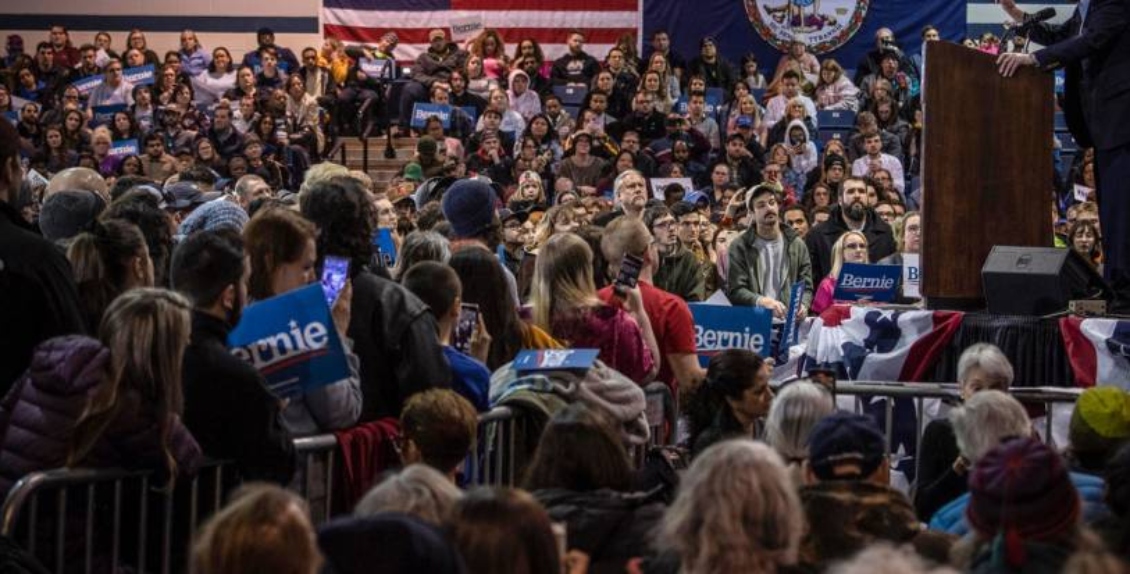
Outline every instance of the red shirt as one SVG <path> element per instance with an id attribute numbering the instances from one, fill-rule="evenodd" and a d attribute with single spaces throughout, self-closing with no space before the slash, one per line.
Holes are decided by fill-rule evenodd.
<path id="1" fill-rule="evenodd" d="M 696 349 L 693 317 L 685 301 L 679 297 L 655 287 L 641 280 L 639 285 L 645 309 L 652 327 L 660 353 L 660 368 L 657 379 L 667 384 L 678 397 L 678 385 L 667 358 L 668 354 L 694 354 Z M 599 297 L 604 301 L 611 304 L 614 298 L 613 288 L 609 286 L 599 291 Z"/>

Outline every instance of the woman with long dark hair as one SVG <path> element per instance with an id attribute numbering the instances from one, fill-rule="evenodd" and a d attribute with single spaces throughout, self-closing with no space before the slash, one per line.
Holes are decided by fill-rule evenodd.
<path id="1" fill-rule="evenodd" d="M 455 251 L 448 263 L 457 273 L 463 286 L 463 302 L 478 304 L 488 333 L 493 337 L 485 365 L 492 371 L 512 361 L 520 349 L 550 349 L 561 348 L 560 344 L 540 328 L 524 321 L 519 314 L 519 308 L 510 290 L 505 273 L 497 257 L 484 248 L 470 245 Z"/>
<path id="2" fill-rule="evenodd" d="M 769 413 L 774 393 L 768 384 L 772 366 L 755 353 L 745 349 L 727 349 L 711 357 L 704 382 L 686 397 L 684 409 L 690 423 L 690 436 L 688 441 L 692 448 L 692 454 L 697 455 L 716 442 L 735 437 L 753 438 L 757 421 Z"/>
<path id="3" fill-rule="evenodd" d="M 153 285 L 154 271 L 144 236 L 134 224 L 118 220 L 95 221 L 92 231 L 80 233 L 70 245 L 67 254 L 73 268 L 86 321 L 88 332 L 96 332 L 105 310 L 120 294 L 137 287 L 148 287 Z"/>

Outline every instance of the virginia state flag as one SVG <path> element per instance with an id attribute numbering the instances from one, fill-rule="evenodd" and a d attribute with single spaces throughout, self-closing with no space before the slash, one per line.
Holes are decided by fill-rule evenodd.
<path id="1" fill-rule="evenodd" d="M 1130 391 L 1130 322 L 1111 319 L 1082 319 L 1078 317 L 1065 317 L 1060 320 L 1060 330 L 1078 386 L 1114 385 Z"/>

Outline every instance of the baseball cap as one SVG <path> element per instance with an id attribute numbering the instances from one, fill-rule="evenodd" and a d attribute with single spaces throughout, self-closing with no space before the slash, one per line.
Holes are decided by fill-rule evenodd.
<path id="1" fill-rule="evenodd" d="M 815 475 L 822 480 L 859 480 L 868 477 L 878 469 L 886 454 L 885 439 L 872 419 L 866 416 L 845 412 L 837 412 L 821 420 L 813 427 L 809 439 L 809 463 Z M 857 465 L 858 472 L 845 471 L 843 465 Z"/>

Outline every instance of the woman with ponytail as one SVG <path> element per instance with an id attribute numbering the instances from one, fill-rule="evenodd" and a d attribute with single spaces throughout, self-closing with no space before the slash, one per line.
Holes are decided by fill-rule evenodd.
<path id="1" fill-rule="evenodd" d="M 88 332 L 96 334 L 104 311 L 118 295 L 135 287 L 151 287 L 154 282 L 154 268 L 145 238 L 137 226 L 126 221 L 110 219 L 95 222 L 91 230 L 78 235 L 70 245 L 67 254 L 73 269 Z"/>
<path id="2" fill-rule="evenodd" d="M 169 488 L 178 475 L 193 475 L 202 458 L 201 450 L 179 417 L 182 409 L 181 363 L 190 332 L 190 305 L 184 297 L 167 290 L 140 288 L 122 294 L 110 304 L 98 329 L 99 339 L 73 335 L 50 339 L 35 348 L 30 366 L 0 403 L 0 498 L 15 482 L 28 473 L 61 467 L 119 467 L 161 470 Z"/>
<path id="3" fill-rule="evenodd" d="M 715 443 L 725 439 L 739 437 L 754 438 L 757 420 L 768 415 L 773 398 L 773 393 L 769 385 L 771 365 L 753 352 L 745 349 L 726 349 L 711 357 L 704 381 L 684 398 L 684 410 L 690 422 L 689 443 L 693 457 Z"/>

